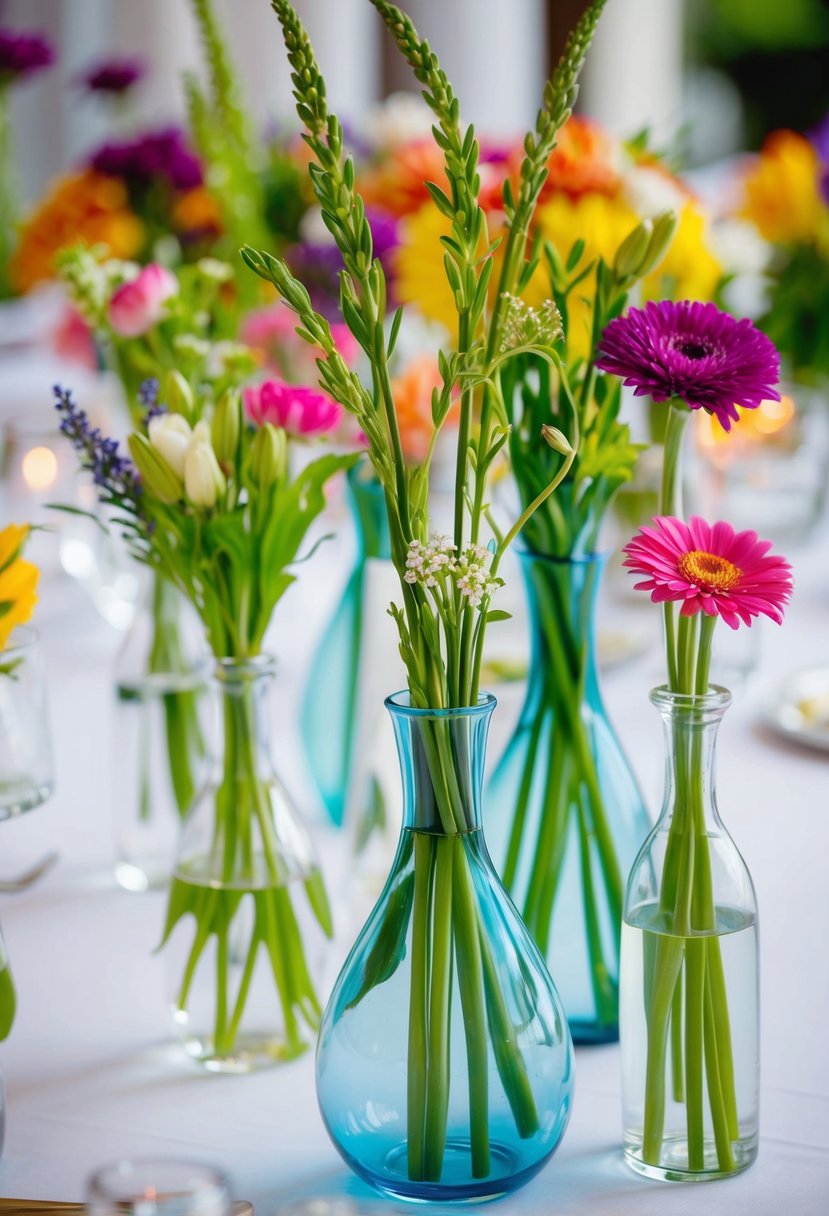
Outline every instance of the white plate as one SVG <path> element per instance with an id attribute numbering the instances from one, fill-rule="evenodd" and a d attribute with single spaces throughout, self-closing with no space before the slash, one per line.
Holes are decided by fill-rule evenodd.
<path id="1" fill-rule="evenodd" d="M 764 722 L 778 734 L 807 746 L 829 752 L 829 662 L 798 671 L 787 677 L 768 692 L 763 698 L 762 715 Z"/>

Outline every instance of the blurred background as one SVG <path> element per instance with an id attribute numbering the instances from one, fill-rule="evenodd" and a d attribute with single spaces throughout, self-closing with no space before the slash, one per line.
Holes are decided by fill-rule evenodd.
<path id="1" fill-rule="evenodd" d="M 829 2 L 822 0 L 610 0 L 588 63 L 579 108 L 626 138 L 648 127 L 658 148 L 674 147 L 686 166 L 705 164 L 744 149 L 756 149 L 773 127 L 809 130 L 829 108 Z M 12 109 L 24 199 L 37 199 L 51 177 L 77 163 L 112 129 L 112 113 L 80 90 L 77 77 L 90 63 L 115 54 L 139 56 L 149 69 L 129 100 L 136 125 L 184 119 L 181 70 L 201 70 L 196 30 L 189 5 L 180 0 L 3 0 L 0 15 L 4 25 L 43 29 L 57 49 L 57 67 L 14 92 Z M 497 137 L 525 128 L 533 119 L 544 79 L 583 3 L 576 0 L 411 0 L 406 6 L 416 25 L 430 36 L 470 117 L 483 133 Z M 356 120 L 377 100 L 394 91 L 414 87 L 410 76 L 381 33 L 379 20 L 363 0 L 298 0 L 297 6 L 314 42 L 335 108 Z M 248 109 L 263 123 L 292 117 L 289 80 L 275 19 L 264 0 L 220 0 L 218 6 L 236 62 L 243 63 Z"/>

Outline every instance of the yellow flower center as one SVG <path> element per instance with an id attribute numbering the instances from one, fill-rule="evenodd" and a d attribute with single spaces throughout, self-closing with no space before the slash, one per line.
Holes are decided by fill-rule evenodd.
<path id="1" fill-rule="evenodd" d="M 737 566 L 723 557 L 700 550 L 693 550 L 682 555 L 679 561 L 679 570 L 682 576 L 690 582 L 711 591 L 728 591 L 735 585 L 743 573 Z"/>

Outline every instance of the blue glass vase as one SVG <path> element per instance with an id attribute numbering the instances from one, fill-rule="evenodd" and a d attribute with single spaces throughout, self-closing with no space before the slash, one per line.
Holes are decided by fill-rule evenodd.
<path id="1" fill-rule="evenodd" d="M 340 974 L 322 1020 L 317 1057 L 317 1092 L 326 1127 L 343 1159 L 363 1179 L 384 1194 L 410 1201 L 480 1201 L 506 1194 L 530 1180 L 556 1150 L 569 1118 L 573 1086 L 573 1047 L 561 1003 L 544 962 L 496 874 L 483 837 L 480 810 L 485 744 L 494 698 L 484 695 L 474 708 L 434 710 L 412 708 L 405 692 L 385 701 L 393 721 L 403 781 L 404 817 L 398 849 L 388 881 Z"/>
<path id="2" fill-rule="evenodd" d="M 624 879 L 651 825 L 637 783 L 604 707 L 598 682 L 594 628 L 596 594 L 606 558 L 601 554 L 559 559 L 522 551 L 520 557 L 526 585 L 531 637 L 531 660 L 526 697 L 515 732 L 490 781 L 487 797 L 491 813 L 492 854 L 505 884 L 555 975 L 575 1043 L 614 1042 L 618 1037 L 619 960 Z"/>
<path id="3" fill-rule="evenodd" d="M 390 559 L 390 543 L 383 490 L 367 463 L 361 463 L 347 473 L 348 497 L 356 535 L 357 551 L 354 566 L 313 660 L 301 710 L 301 734 L 310 769 L 330 818 L 337 826 L 342 825 L 352 766 L 359 673 L 366 566 L 368 559 Z"/>

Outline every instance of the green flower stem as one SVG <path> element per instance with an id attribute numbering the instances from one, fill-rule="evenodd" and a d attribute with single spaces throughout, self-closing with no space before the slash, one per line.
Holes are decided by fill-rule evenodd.
<path id="1" fill-rule="evenodd" d="M 540 558 L 533 573 L 541 626 L 538 661 L 545 672 L 541 691 L 532 713 L 532 733 L 519 788 L 519 799 L 512 822 L 504 878 L 509 890 L 518 875 L 522 849 L 532 858 L 522 914 L 542 952 L 547 949 L 551 918 L 572 815 L 580 845 L 585 922 L 590 952 L 590 970 L 597 1016 L 604 1021 L 613 1022 L 617 1016 L 617 993 L 612 982 L 600 930 L 600 895 L 593 880 L 591 855 L 594 849 L 603 877 L 609 916 L 620 934 L 624 883 L 610 830 L 592 748 L 581 711 L 588 660 L 588 640 L 577 646 L 576 636 L 587 635 L 587 623 L 574 621 L 573 613 L 588 613 L 593 592 L 592 579 L 582 591 L 577 604 L 570 604 L 558 580 L 567 577 L 565 567 L 542 570 Z M 542 785 L 543 795 L 536 839 L 531 841 L 525 831 L 530 802 L 538 787 L 538 749 L 541 730 L 549 735 L 548 759 Z"/>
<path id="2" fill-rule="evenodd" d="M 453 862 L 451 838 L 436 838 L 435 845 L 432 945 L 428 1051 L 430 1063 L 428 1073 L 426 1103 L 426 1140 L 424 1158 L 424 1174 L 427 1181 L 439 1181 L 445 1151 L 449 1093 L 449 1049 L 452 988 L 452 887 Z"/>
<path id="3" fill-rule="evenodd" d="M 661 515 L 670 515 L 683 518 L 681 464 L 682 444 L 690 413 L 683 402 L 673 401 L 667 407 L 668 411 L 663 453 L 663 463 L 659 509 Z M 669 675 L 669 686 L 676 691 L 680 688 L 677 663 L 676 618 L 677 612 L 675 603 L 667 601 L 663 606 Z"/>
<path id="4" fill-rule="evenodd" d="M 432 836 L 415 832 L 414 839 L 414 902 L 413 906 L 411 976 L 408 1043 L 407 1134 L 408 1173 L 411 1180 L 424 1180 L 424 1170 L 426 1119 L 426 1095 L 428 1072 L 427 1032 L 428 1020 L 428 1004 L 429 909 L 432 878 Z"/>
<path id="5" fill-rule="evenodd" d="M 461 837 L 452 841 L 454 848 L 453 916 L 455 924 L 455 949 L 457 961 L 458 979 L 466 1033 L 472 1173 L 475 1178 L 486 1177 L 490 1171 L 488 1067 L 487 1044 L 488 1040 L 483 980 L 482 943 L 476 926 L 476 909 Z"/>
<path id="6" fill-rule="evenodd" d="M 302 937 L 288 886 L 292 876 L 284 863 L 272 820 L 268 781 L 259 774 L 257 754 L 258 724 L 257 691 L 249 677 L 244 677 L 242 688 L 225 688 L 223 699 L 224 743 L 223 776 L 215 797 L 212 851 L 221 875 L 221 886 L 206 886 L 178 877 L 173 881 L 165 940 L 182 911 L 192 913 L 196 926 L 178 998 L 179 1007 L 186 1010 L 193 981 L 210 936 L 217 936 L 213 1049 L 219 1055 L 230 1055 L 235 1051 L 260 947 L 265 947 L 284 1022 L 283 1056 L 291 1059 L 307 1048 L 310 1035 L 318 1026 L 321 1010 L 307 965 Z M 320 877 L 316 871 L 305 880 L 306 891 L 313 911 L 324 932 L 330 932 L 330 916 Z M 253 923 L 245 942 L 235 951 L 230 936 L 245 896 L 253 897 Z M 231 973 L 234 954 L 245 960 L 235 995 L 231 992 Z M 265 886 L 257 869 L 258 838 L 265 870 Z"/>
<path id="7" fill-rule="evenodd" d="M 470 1149 L 474 1176 L 487 1177 L 490 1171 L 488 1050 L 490 1045 L 520 1136 L 531 1136 L 538 1128 L 538 1115 L 530 1084 L 478 904 L 468 850 L 475 847 L 478 826 L 469 820 L 472 792 L 468 787 L 466 744 L 447 719 L 424 720 L 419 735 L 421 750 L 415 762 L 416 802 L 419 817 L 414 826 L 414 898 L 412 924 L 407 1116 L 408 1168 L 411 1180 L 439 1181 L 445 1154 L 449 1094 L 450 1016 L 455 970 L 464 1015 L 470 1112 Z"/>
<path id="8" fill-rule="evenodd" d="M 685 1103 L 689 1171 L 705 1169 L 705 1093 L 708 1101 L 719 1169 L 726 1173 L 735 1169 L 732 1141 L 739 1136 L 732 1042 L 727 996 L 714 899 L 710 851 L 703 798 L 703 723 L 691 721 L 689 725 L 674 723 L 674 760 L 675 812 L 670 823 L 659 905 L 667 927 L 658 939 L 652 975 L 645 988 L 648 1032 L 648 1057 L 645 1086 L 645 1129 L 642 1154 L 649 1163 L 659 1164 L 662 1145 L 667 1080 L 663 1045 L 669 1016 L 671 1024 L 673 1100 Z M 702 615 L 698 630 L 685 618 L 680 619 L 677 659 L 682 691 L 702 696 L 708 689 L 712 642 L 716 618 Z M 672 1010 L 664 1009 L 664 994 L 670 987 Z M 677 953 L 667 956 L 668 942 Z"/>

